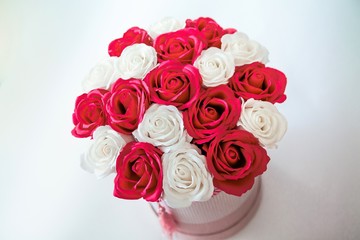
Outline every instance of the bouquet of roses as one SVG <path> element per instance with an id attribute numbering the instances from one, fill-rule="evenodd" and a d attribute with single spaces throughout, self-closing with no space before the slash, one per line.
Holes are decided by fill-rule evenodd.
<path id="1" fill-rule="evenodd" d="M 265 148 L 274 148 L 286 131 L 287 122 L 274 105 L 285 101 L 286 76 L 276 69 L 264 66 L 268 61 L 268 51 L 261 45 L 244 34 L 232 28 L 224 29 L 212 19 L 201 17 L 195 20 L 188 19 L 185 23 L 171 18 L 166 18 L 145 30 L 138 27 L 132 27 L 125 32 L 122 37 L 111 41 L 108 50 L 109 56 L 92 68 L 83 83 L 86 93 L 77 97 L 73 117 L 74 128 L 71 133 L 78 138 L 91 138 L 89 150 L 82 156 L 81 163 L 83 168 L 101 178 L 115 172 L 114 187 L 114 196 L 125 199 L 144 199 L 151 202 L 163 200 L 169 207 L 178 208 L 190 206 L 193 201 L 208 201 L 216 190 L 240 196 L 252 187 L 255 178 L 264 172 L 270 159 Z"/>

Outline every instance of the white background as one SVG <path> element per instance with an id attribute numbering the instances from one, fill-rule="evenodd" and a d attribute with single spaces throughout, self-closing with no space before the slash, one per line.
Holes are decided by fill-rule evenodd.
<path id="1" fill-rule="evenodd" d="M 288 78 L 287 101 L 279 107 L 281 111 L 287 118 L 289 123 L 288 132 L 276 151 L 269 152 L 272 159 L 263 178 L 263 199 L 254 218 L 234 239 L 360 239 L 360 107 L 359 100 L 360 78 L 360 2 L 356 0 L 338 1 L 162 1 L 48 1 L 44 0 L 30 1 L 0 0 L 0 235 L 0 239 L 89 239 L 161 239 L 161 231 L 156 219 L 145 201 L 125 201 L 113 197 L 113 175 L 103 180 L 96 180 L 94 176 L 83 171 L 79 165 L 79 157 L 86 147 L 86 140 L 76 139 L 71 136 L 72 123 L 71 118 L 76 96 L 81 94 L 81 82 L 84 76 L 96 62 L 107 54 L 107 46 L 110 41 L 121 36 L 124 31 L 133 26 L 145 27 L 166 16 L 172 16 L 182 20 L 202 16 L 211 16 L 222 26 L 236 28 L 266 46 L 270 52 L 270 65 L 285 72 Z"/>

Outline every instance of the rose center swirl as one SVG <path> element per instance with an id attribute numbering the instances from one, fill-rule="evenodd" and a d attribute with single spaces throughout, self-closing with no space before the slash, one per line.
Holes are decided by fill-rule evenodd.
<path id="1" fill-rule="evenodd" d="M 144 174 L 145 168 L 145 164 L 143 160 L 142 159 L 138 159 L 132 166 L 132 170 L 136 175 L 140 177 L 141 176 Z"/>
<path id="2" fill-rule="evenodd" d="M 225 151 L 225 154 L 227 162 L 231 167 L 235 168 L 239 168 L 244 167 L 246 163 L 239 147 L 234 145 L 230 145 Z"/>
<path id="3" fill-rule="evenodd" d="M 185 189 L 191 186 L 192 180 L 192 175 L 188 165 L 186 162 L 180 160 L 175 169 L 175 178 L 174 178 L 177 185 L 177 187 L 179 187 Z"/>
<path id="4" fill-rule="evenodd" d="M 103 147 L 103 152 L 102 150 L 103 154 L 103 155 L 107 156 L 111 154 L 112 150 L 112 146 L 110 146 L 107 144 L 106 143 Z"/>
<path id="5" fill-rule="evenodd" d="M 169 47 L 169 53 L 175 53 L 182 52 L 184 48 L 184 46 L 178 42 L 175 43 L 170 45 L 172 46 Z"/>
<path id="6" fill-rule="evenodd" d="M 93 104 L 92 103 L 89 107 L 88 105 L 87 111 L 83 111 L 88 113 L 86 114 L 88 115 L 84 115 L 83 119 L 89 123 L 95 122 L 99 117 L 101 115 L 100 112 L 100 111 L 97 105 Z"/>

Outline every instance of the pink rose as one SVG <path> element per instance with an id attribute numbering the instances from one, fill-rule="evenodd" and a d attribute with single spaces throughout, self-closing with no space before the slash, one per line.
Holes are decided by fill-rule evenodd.
<path id="1" fill-rule="evenodd" d="M 146 110 L 149 107 L 150 103 L 149 91 L 146 85 L 142 80 L 134 79 L 124 80 L 119 78 L 113 85 L 111 89 L 110 96 L 106 104 L 106 110 L 108 115 L 109 121 L 109 125 L 115 130 L 121 133 L 126 134 L 130 134 L 136 129 L 138 125 L 141 121 Z"/>
<path id="2" fill-rule="evenodd" d="M 158 62 L 169 60 L 177 60 L 181 62 L 186 64 L 190 64 L 194 62 L 196 58 L 200 55 L 201 51 L 206 48 L 206 40 L 203 36 L 198 30 L 189 28 L 187 29 L 182 29 L 175 32 L 166 33 L 158 36 L 155 41 L 154 46 L 155 49 L 158 54 Z"/>
<path id="3" fill-rule="evenodd" d="M 229 194 L 240 196 L 253 186 L 255 177 L 263 173 L 266 169 L 270 159 L 265 149 L 260 146 L 258 139 L 248 132 L 243 130 L 231 130 L 216 136 L 214 140 L 210 142 L 206 150 L 207 152 L 207 167 L 214 177 L 213 180 L 214 186 Z"/>
<path id="4" fill-rule="evenodd" d="M 122 38 L 119 38 L 114 40 L 109 44 L 108 51 L 109 55 L 119 57 L 124 49 L 128 46 L 132 45 L 136 43 L 143 43 L 147 45 L 152 46 L 153 42 L 152 38 L 149 35 L 146 30 L 142 29 L 138 27 L 133 27 L 129 29 L 124 33 Z"/>
<path id="5" fill-rule="evenodd" d="M 72 135 L 76 137 L 83 138 L 87 137 L 92 136 L 92 134 L 98 126 L 106 125 L 107 121 L 105 110 L 104 106 L 107 99 L 106 95 L 107 95 L 108 91 L 103 89 L 95 89 L 86 94 L 81 95 L 76 99 L 75 108 L 72 118 L 73 118 L 73 122 L 75 126 L 72 131 Z"/>
<path id="6" fill-rule="evenodd" d="M 207 89 L 202 91 L 197 101 L 193 104 L 185 111 L 183 113 L 184 125 L 190 136 L 194 138 L 194 143 L 201 144 L 211 141 L 216 136 L 226 131 L 226 130 L 235 128 L 241 112 L 241 104 L 240 99 L 236 98 L 232 90 L 227 85 L 219 85 L 219 86 Z"/>
<path id="7" fill-rule="evenodd" d="M 116 169 L 117 174 L 114 181 L 115 185 L 114 190 L 114 196 L 125 199 L 136 199 L 143 198 L 148 201 L 154 202 L 158 200 L 162 193 L 163 175 L 161 157 L 163 153 L 151 144 L 142 142 L 129 142 L 122 150 L 117 158 Z"/>
<path id="8" fill-rule="evenodd" d="M 177 61 L 170 60 L 163 62 L 156 68 L 149 73 L 144 80 L 147 84 L 150 91 L 151 101 L 159 104 L 176 106 L 179 110 L 183 110 L 191 106 L 198 97 L 201 89 L 201 77 L 197 68 L 189 64 L 183 64 Z"/>

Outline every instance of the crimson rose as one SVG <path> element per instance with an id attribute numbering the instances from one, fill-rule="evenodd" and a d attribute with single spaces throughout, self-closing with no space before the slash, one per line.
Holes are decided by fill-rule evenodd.
<path id="1" fill-rule="evenodd" d="M 190 28 L 182 29 L 175 32 L 171 32 L 160 35 L 156 38 L 154 45 L 155 50 L 158 54 L 158 61 L 160 62 L 168 60 L 177 60 L 183 63 L 190 64 L 194 62 L 196 58 L 200 55 L 201 51 L 207 47 L 206 40 L 203 36 L 198 30 Z"/>
<path id="2" fill-rule="evenodd" d="M 145 30 L 138 27 L 133 27 L 129 29 L 124 33 L 122 38 L 119 38 L 114 40 L 110 43 L 108 48 L 108 52 L 110 56 L 115 56 L 119 57 L 124 49 L 129 46 L 138 43 L 143 43 L 152 47 L 153 41 L 152 39 Z"/>
<path id="3" fill-rule="evenodd" d="M 207 167 L 214 177 L 213 181 L 214 186 L 229 194 L 240 196 L 253 186 L 255 177 L 263 173 L 266 169 L 270 159 L 265 149 L 260 146 L 258 139 L 248 132 L 243 130 L 231 130 L 215 137 L 214 141 L 211 141 L 207 149 Z"/>
<path id="4" fill-rule="evenodd" d="M 197 68 L 189 64 L 183 64 L 177 61 L 171 60 L 163 62 L 156 68 L 149 73 L 144 80 L 147 84 L 150 91 L 151 101 L 159 104 L 176 106 L 179 110 L 183 110 L 189 107 L 198 98 L 201 88 L 202 79 Z"/>
<path id="5" fill-rule="evenodd" d="M 72 116 L 73 122 L 75 126 L 72 131 L 72 135 L 76 137 L 83 138 L 91 136 L 93 132 L 97 127 L 102 125 L 106 125 L 107 120 L 105 112 L 105 108 L 104 106 L 107 99 L 106 95 L 109 91 L 102 89 L 95 89 L 87 93 L 81 95 L 77 97 L 75 105 L 75 109 Z"/>
<path id="6" fill-rule="evenodd" d="M 227 130 L 236 127 L 236 124 L 240 116 L 241 106 L 240 99 L 236 98 L 232 90 L 227 85 L 219 85 L 219 86 L 203 90 L 196 102 L 190 106 L 187 110 L 183 112 L 184 125 L 188 132 L 194 139 L 194 143 L 198 144 L 202 144 L 210 141 L 217 135 L 221 134 Z"/>
<path id="7" fill-rule="evenodd" d="M 255 63 L 248 64 L 241 66 L 235 68 L 235 72 L 233 76 L 229 80 L 229 85 L 235 92 L 236 96 L 244 98 L 246 100 L 252 98 L 259 100 L 267 101 L 273 103 L 277 102 L 280 103 L 284 102 L 286 100 L 286 96 L 284 93 L 286 86 L 287 81 L 285 75 L 281 72 L 275 69 L 267 67 L 263 64 L 259 62 L 253 62 Z"/>
<path id="8" fill-rule="evenodd" d="M 221 46 L 221 37 L 225 34 L 230 34 L 236 32 L 236 30 L 234 29 L 226 29 L 224 30 L 216 21 L 211 18 L 205 17 L 200 17 L 199 19 L 193 20 L 187 19 L 186 22 L 186 28 L 195 28 L 199 30 L 205 37 L 206 38 L 208 43 L 208 47 L 215 47 L 220 48 Z"/>
<path id="9" fill-rule="evenodd" d="M 114 196 L 125 199 L 136 199 L 143 198 L 148 201 L 154 202 L 158 200 L 162 193 L 163 175 L 161 157 L 163 153 L 151 144 L 142 142 L 131 142 L 124 146 L 117 159 L 116 166 L 116 170 L 117 174 L 114 181 L 115 185 L 114 190 Z"/>
<path id="10" fill-rule="evenodd" d="M 142 80 L 134 79 L 124 80 L 119 78 L 112 86 L 110 95 L 109 99 L 106 104 L 106 109 L 109 119 L 109 125 L 115 130 L 121 133 L 126 134 L 130 134 L 136 129 L 138 125 L 142 120 L 144 114 L 150 103 L 149 91 L 146 85 Z"/>

